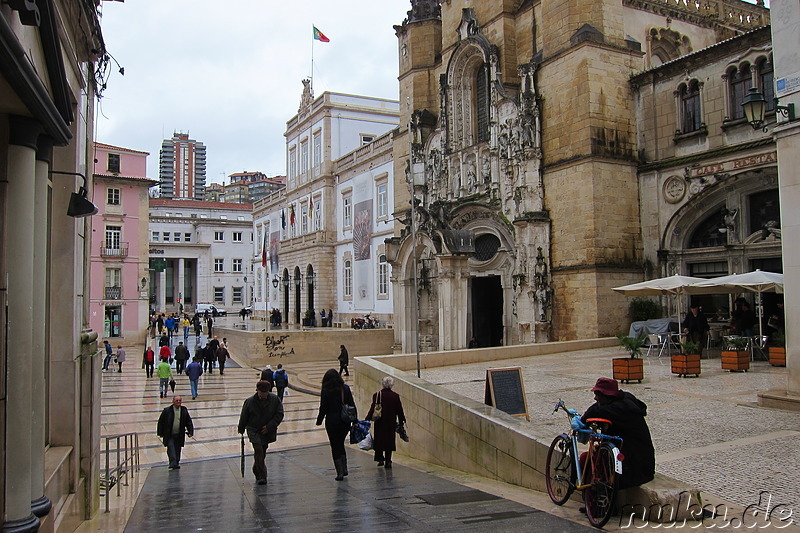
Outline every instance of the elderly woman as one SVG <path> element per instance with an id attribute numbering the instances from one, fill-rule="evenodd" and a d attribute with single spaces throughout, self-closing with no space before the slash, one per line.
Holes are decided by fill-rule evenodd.
<path id="1" fill-rule="evenodd" d="M 365 420 L 373 420 L 376 416 L 376 405 L 380 405 L 380 417 L 374 420 L 374 434 L 373 445 L 375 452 L 374 460 L 378 462 L 378 467 L 383 466 L 388 469 L 392 468 L 392 452 L 396 450 L 396 443 L 395 438 L 397 423 L 405 423 L 406 420 L 399 395 L 392 390 L 394 381 L 392 377 L 386 376 L 381 381 L 382 389 L 373 394 L 371 407 Z"/>

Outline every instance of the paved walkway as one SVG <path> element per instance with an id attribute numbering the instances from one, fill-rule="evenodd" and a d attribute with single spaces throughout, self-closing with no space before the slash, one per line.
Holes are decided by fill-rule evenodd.
<path id="1" fill-rule="evenodd" d="M 544 494 L 437 467 L 397 455 L 393 471 L 377 468 L 370 455 L 348 445 L 351 475 L 343 482 L 336 482 L 324 430 L 314 425 L 318 406 L 317 390 L 328 363 L 289 364 L 290 384 L 295 387 L 285 399 L 286 416 L 277 443 L 268 451 L 269 484 L 262 488 L 253 483 L 248 459 L 244 481 L 239 471 L 240 440 L 235 428 L 243 399 L 252 394 L 259 374 L 255 369 L 227 367 L 224 377 L 216 373 L 201 377 L 199 398 L 191 401 L 186 377 L 178 376 L 176 394 L 182 394 L 195 422 L 195 436 L 185 447 L 181 471 L 167 471 L 165 450 L 155 434 L 156 419 L 172 398 L 159 399 L 157 379 L 147 379 L 138 364 L 141 351 L 131 350 L 124 372 L 103 374 L 101 434 L 106 435 L 135 431 L 140 435 L 143 469 L 124 487 L 122 497 L 111 496 L 111 512 L 81 526 L 79 533 L 131 531 L 366 531 L 389 525 L 401 531 L 582 531 L 586 523 L 574 500 L 561 507 L 554 506 Z M 765 490 L 794 511 L 794 519 L 800 518 L 795 482 L 800 464 L 796 413 L 756 407 L 756 392 L 785 385 L 786 372 L 757 361 L 746 375 L 721 372 L 718 359 L 704 360 L 701 378 L 677 378 L 669 373 L 668 361 L 646 363 L 644 383 L 623 386 L 649 404 L 649 420 L 657 452 L 657 470 L 701 487 L 707 494 L 744 506 L 758 502 L 759 491 Z M 421 377 L 482 401 L 487 367 L 522 366 L 531 421 L 530 433 L 546 442 L 566 428 L 564 419 L 549 414 L 559 397 L 580 411 L 591 403 L 590 388 L 597 376 L 610 374 L 610 357 L 621 355 L 618 349 L 607 349 L 428 370 Z"/>

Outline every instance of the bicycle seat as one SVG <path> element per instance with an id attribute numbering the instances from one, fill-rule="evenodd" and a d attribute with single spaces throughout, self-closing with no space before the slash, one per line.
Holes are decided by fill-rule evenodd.
<path id="1" fill-rule="evenodd" d="M 599 418 L 589 418 L 585 420 L 589 423 L 593 423 L 591 422 L 598 423 L 604 423 L 612 426 L 612 422 L 610 420 Z"/>
<path id="2" fill-rule="evenodd" d="M 586 421 L 588 425 L 594 432 L 601 433 L 607 433 L 608 429 L 612 424 L 610 420 L 599 418 L 587 418 Z"/>

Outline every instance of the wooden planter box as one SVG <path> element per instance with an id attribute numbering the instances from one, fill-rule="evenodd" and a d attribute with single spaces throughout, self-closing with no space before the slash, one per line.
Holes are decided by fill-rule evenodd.
<path id="1" fill-rule="evenodd" d="M 769 361 L 772 366 L 786 367 L 786 353 L 784 347 L 776 347 L 770 346 L 768 350 L 769 350 Z"/>
<path id="2" fill-rule="evenodd" d="M 749 370 L 750 364 L 750 353 L 747 351 L 722 351 L 721 356 L 721 364 L 723 370 L 738 371 L 745 371 Z"/>
<path id="3" fill-rule="evenodd" d="M 613 358 L 613 378 L 626 384 L 636 379 L 640 384 L 644 377 L 643 364 L 643 359 L 637 358 L 633 359 L 629 358 Z"/>
<path id="4" fill-rule="evenodd" d="M 671 356 L 671 371 L 681 377 L 685 377 L 690 374 L 694 374 L 697 378 L 701 372 L 700 354 L 676 354 Z"/>

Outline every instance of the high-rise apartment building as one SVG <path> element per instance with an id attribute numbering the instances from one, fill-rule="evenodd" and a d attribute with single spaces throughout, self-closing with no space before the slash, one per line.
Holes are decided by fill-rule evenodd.
<path id="1" fill-rule="evenodd" d="M 205 191 L 206 169 L 206 148 L 203 143 L 189 138 L 188 134 L 179 133 L 175 132 L 171 139 L 164 139 L 160 153 L 159 181 L 160 198 L 176 198 L 203 199 Z"/>

